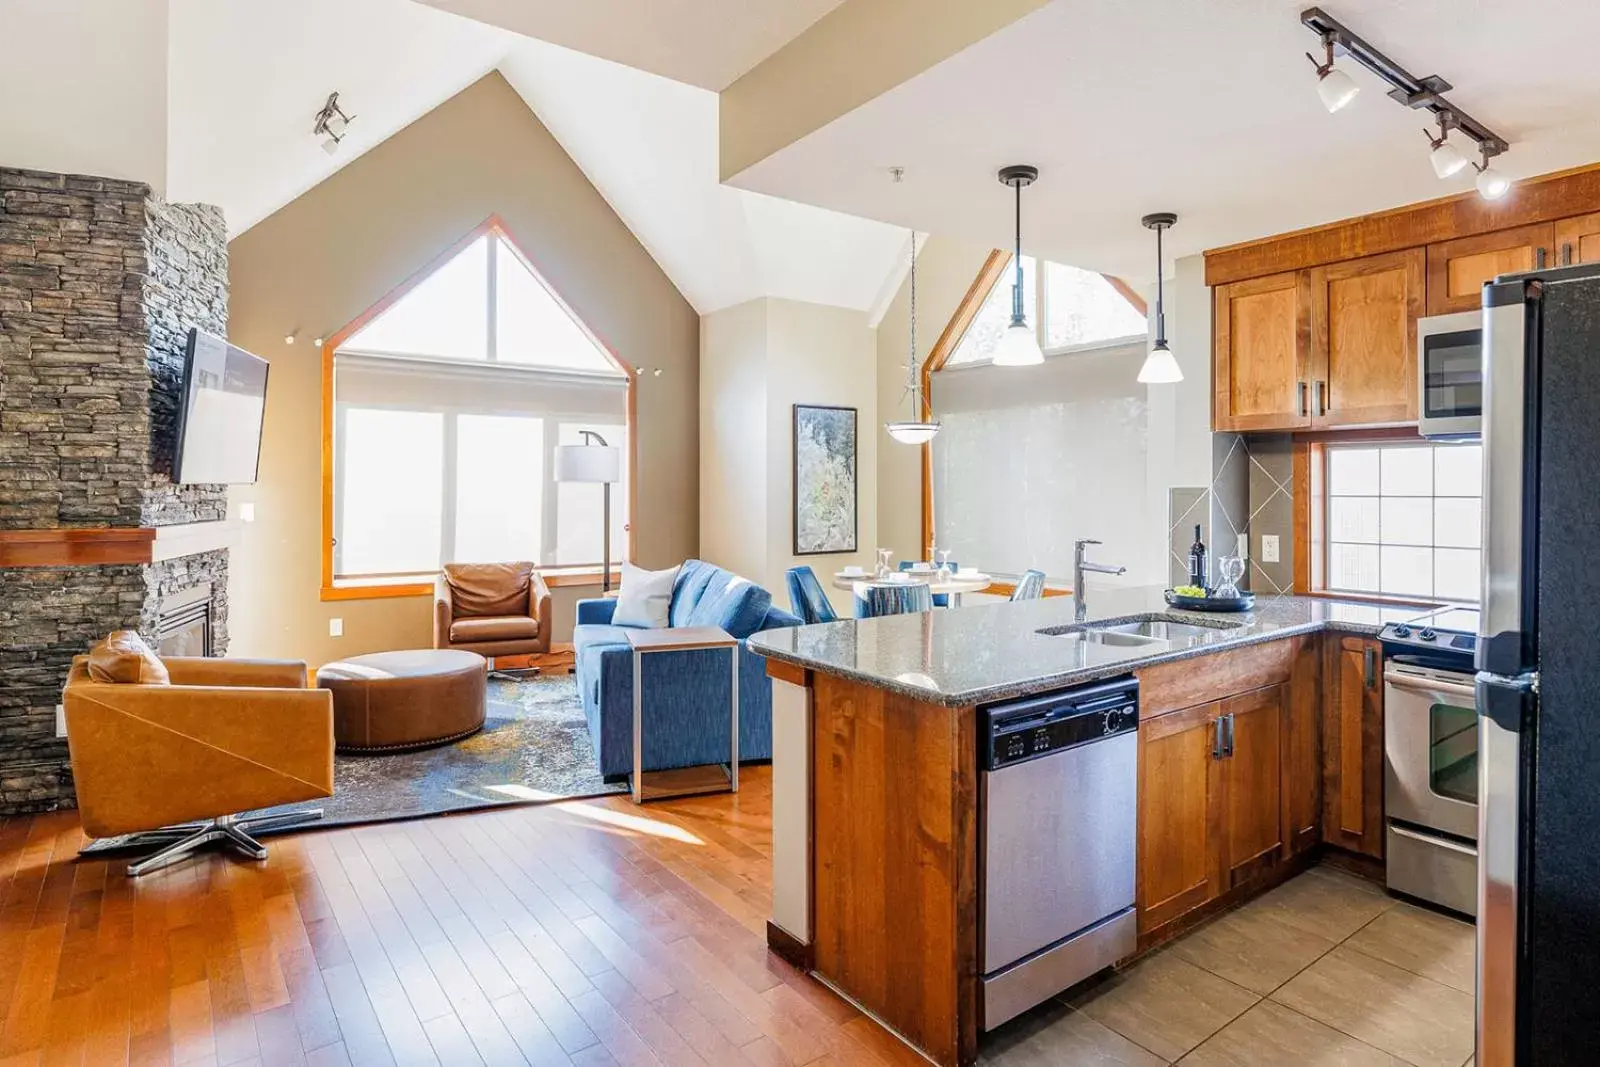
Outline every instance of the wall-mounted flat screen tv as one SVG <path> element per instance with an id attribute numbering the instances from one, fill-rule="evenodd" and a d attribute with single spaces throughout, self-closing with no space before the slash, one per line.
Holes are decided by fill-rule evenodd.
<path id="1" fill-rule="evenodd" d="M 239 484 L 256 482 L 269 366 L 267 361 L 228 343 L 225 339 L 198 329 L 191 329 L 188 338 L 173 476 L 174 482 Z"/>

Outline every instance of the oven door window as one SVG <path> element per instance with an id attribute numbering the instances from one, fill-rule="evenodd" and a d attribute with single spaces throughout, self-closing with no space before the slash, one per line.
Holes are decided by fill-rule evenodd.
<path id="1" fill-rule="evenodd" d="M 1478 764 L 1477 757 L 1477 716 L 1475 710 L 1436 702 L 1429 707 L 1429 784 L 1431 791 L 1440 796 L 1470 804 L 1477 803 Z"/>
<path id="2" fill-rule="evenodd" d="M 1483 376 L 1481 330 L 1466 330 L 1429 335 L 1423 339 L 1423 417 L 1428 419 L 1477 416 L 1482 414 L 1482 388 Z"/>

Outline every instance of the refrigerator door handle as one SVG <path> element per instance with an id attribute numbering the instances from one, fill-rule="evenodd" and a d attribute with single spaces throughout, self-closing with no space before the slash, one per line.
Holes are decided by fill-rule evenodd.
<path id="1" fill-rule="evenodd" d="M 1518 876 L 1522 815 L 1522 730 L 1536 699 L 1536 675 L 1511 679 L 1482 674 L 1478 675 L 1476 705 L 1479 714 L 1478 901 L 1476 957 L 1477 1063 L 1483 1067 L 1516 1067 L 1518 960 L 1520 937 Z"/>
<path id="2" fill-rule="evenodd" d="M 1483 577 L 1477 669 L 1511 677 L 1533 665 L 1523 662 L 1524 597 L 1532 593 L 1523 587 L 1525 541 L 1524 536 L 1525 466 L 1528 456 L 1525 409 L 1528 330 L 1529 287 L 1523 283 L 1506 282 L 1485 287 L 1482 445 L 1484 461 L 1482 517 Z"/>

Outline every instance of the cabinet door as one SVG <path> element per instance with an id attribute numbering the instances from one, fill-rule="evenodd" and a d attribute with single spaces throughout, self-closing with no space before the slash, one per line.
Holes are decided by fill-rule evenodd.
<path id="1" fill-rule="evenodd" d="M 1323 716 L 1324 789 L 1323 836 L 1327 843 L 1381 859 L 1384 851 L 1382 654 L 1379 642 L 1356 636 L 1330 634 L 1324 647 L 1325 702 Z"/>
<path id="2" fill-rule="evenodd" d="M 1554 227 L 1546 223 L 1499 231 L 1430 245 L 1427 250 L 1427 313 L 1431 315 L 1475 310 L 1481 307 L 1481 286 L 1498 275 L 1525 271 L 1553 264 Z"/>
<path id="3" fill-rule="evenodd" d="M 1289 686 L 1281 684 L 1230 698 L 1221 703 L 1221 714 L 1225 722 L 1229 748 L 1220 763 L 1222 771 L 1222 861 L 1227 889 L 1246 881 L 1277 863 L 1283 852 L 1281 806 L 1282 722 Z"/>
<path id="4" fill-rule="evenodd" d="M 1283 727 L 1282 752 L 1282 817 L 1286 856 L 1297 855 L 1321 841 L 1322 802 L 1321 717 L 1322 654 L 1320 636 L 1294 638 L 1294 655 Z"/>
<path id="5" fill-rule="evenodd" d="M 1310 272 L 1294 272 L 1218 286 L 1215 291 L 1214 358 L 1214 429 L 1220 431 L 1273 430 L 1309 427 Z"/>
<path id="6" fill-rule="evenodd" d="M 1555 262 L 1559 267 L 1600 261 L 1600 212 L 1585 215 L 1557 221 L 1554 225 L 1554 236 Z"/>
<path id="7" fill-rule="evenodd" d="M 1221 704 L 1210 703 L 1158 716 L 1140 723 L 1137 904 L 1139 933 L 1141 937 L 1216 897 L 1223 889 L 1217 857 L 1220 828 L 1216 824 L 1216 797 L 1220 764 L 1215 752 L 1217 718 Z"/>
<path id="8" fill-rule="evenodd" d="M 1425 252 L 1419 248 L 1343 262 L 1311 271 L 1312 309 L 1312 422 L 1322 428 L 1414 422 L 1418 417 L 1416 323 L 1424 308 Z"/>

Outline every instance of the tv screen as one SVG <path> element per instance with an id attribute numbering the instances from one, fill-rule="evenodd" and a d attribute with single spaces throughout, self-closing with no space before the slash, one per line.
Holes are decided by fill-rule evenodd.
<path id="1" fill-rule="evenodd" d="M 268 370 L 268 361 L 247 352 L 208 332 L 191 328 L 188 339 L 173 480 L 182 483 L 253 483 L 257 477 Z"/>

